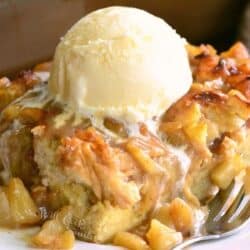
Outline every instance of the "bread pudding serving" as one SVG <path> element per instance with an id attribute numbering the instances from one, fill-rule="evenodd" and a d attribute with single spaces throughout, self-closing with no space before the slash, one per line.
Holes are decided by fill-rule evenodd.
<path id="1" fill-rule="evenodd" d="M 124 7 L 110 7 L 88 14 L 70 29 L 58 45 L 53 62 L 38 65 L 31 71 L 25 71 L 13 80 L 4 77 L 0 79 L 0 173 L 1 181 L 0 226 L 11 228 L 33 226 L 41 226 L 40 231 L 31 238 L 29 243 L 40 248 L 67 249 L 73 247 L 74 239 L 97 243 L 108 243 L 134 250 L 170 250 L 188 237 L 202 235 L 205 230 L 203 226 L 209 212 L 207 205 L 219 191 L 227 189 L 232 181 L 244 182 L 246 191 L 250 191 L 250 153 L 249 149 L 250 135 L 250 59 L 247 49 L 239 41 L 227 51 L 220 54 L 210 45 L 192 46 L 183 39 L 164 21 L 142 10 Z"/>

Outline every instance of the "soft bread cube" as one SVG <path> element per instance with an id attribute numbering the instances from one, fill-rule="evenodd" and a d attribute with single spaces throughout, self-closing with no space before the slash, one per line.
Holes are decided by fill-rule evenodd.
<path id="1" fill-rule="evenodd" d="M 133 209 L 120 209 L 122 208 L 112 206 L 108 201 L 103 203 L 99 202 L 96 205 L 92 206 L 89 212 L 84 217 L 79 220 L 77 217 L 74 224 L 74 217 L 73 220 L 73 229 L 76 236 L 80 239 L 85 241 L 103 243 L 112 240 L 113 236 L 117 233 L 122 231 L 126 231 L 132 228 L 140 222 L 141 218 L 137 215 Z"/>
<path id="2" fill-rule="evenodd" d="M 229 97 L 228 104 L 232 111 L 233 112 L 243 119 L 246 120 L 250 117 L 250 108 L 248 99 L 239 91 L 237 90 L 231 90 L 228 95 L 229 95 Z"/>

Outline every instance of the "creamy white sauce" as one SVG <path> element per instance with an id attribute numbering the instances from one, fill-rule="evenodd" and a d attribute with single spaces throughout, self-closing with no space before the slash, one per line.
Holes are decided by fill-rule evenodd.
<path id="1" fill-rule="evenodd" d="M 66 111 L 54 117 L 53 122 L 54 127 L 57 129 L 58 129 L 64 126 L 68 120 L 69 120 L 73 117 L 73 113 L 71 112 L 66 112 Z"/>
<path id="2" fill-rule="evenodd" d="M 90 119 L 92 125 L 107 135 L 112 136 L 110 137 L 119 139 L 119 136 L 112 131 L 105 127 L 104 122 L 104 118 L 103 114 L 93 116 L 88 110 L 79 112 L 74 111 L 68 106 L 64 104 L 60 104 L 55 102 L 49 92 L 47 84 L 39 84 L 39 85 L 28 91 L 22 96 L 14 101 L 13 103 L 19 105 L 23 107 L 36 108 L 43 108 L 47 105 L 53 105 L 53 102 L 57 104 L 62 107 L 63 113 L 56 115 L 53 119 L 54 124 L 55 128 L 59 128 L 65 126 L 69 120 L 73 119 L 71 126 L 77 126 L 81 124 L 83 120 Z M 140 124 L 133 122 L 129 122 L 125 119 L 117 119 L 117 121 L 123 124 L 129 136 L 140 136 Z M 157 135 L 157 130 L 159 126 L 159 120 L 156 121 L 149 119 L 143 122 L 147 127 L 152 134 Z M 45 74 L 44 78 L 47 79 Z"/>
<path id="3" fill-rule="evenodd" d="M 81 124 L 86 118 L 90 120 L 93 126 L 102 131 L 105 135 L 109 136 L 114 139 L 118 142 L 123 139 L 115 133 L 109 129 L 105 127 L 104 122 L 103 116 L 93 116 L 87 112 L 85 114 L 72 111 L 67 105 L 61 105 L 63 112 L 57 115 L 53 119 L 55 129 L 66 125 L 70 121 L 71 126 L 77 126 Z M 185 179 L 187 173 L 190 165 L 190 160 L 185 152 L 185 148 L 180 148 L 174 147 L 167 142 L 164 138 L 159 132 L 159 119 L 155 120 L 145 120 L 144 123 L 149 131 L 154 135 L 158 137 L 163 141 L 166 146 L 166 148 L 169 152 L 177 157 L 179 162 L 180 174 L 179 180 L 177 181 L 175 190 L 172 191 L 177 194 L 182 191 L 183 186 Z M 47 105 L 53 105 L 54 101 L 50 95 L 48 91 L 48 86 L 45 84 L 41 84 L 28 91 L 21 97 L 17 99 L 14 103 L 23 107 L 38 108 L 43 108 Z M 136 136 L 140 137 L 141 136 L 139 123 L 132 123 L 121 119 L 117 121 L 124 125 L 129 137 Z M 4 143 L 5 139 L 4 139 L 8 134 L 14 131 L 8 130 L 2 135 L 2 144 Z M 4 165 L 8 167 L 8 157 L 3 156 Z M 7 147 L 2 146 L 2 151 L 7 150 Z M 8 155 L 4 151 L 2 155 Z"/>
<path id="4" fill-rule="evenodd" d="M 204 85 L 211 88 L 219 89 L 223 87 L 224 85 L 224 83 L 221 77 L 210 81 L 205 81 Z"/>
<path id="5" fill-rule="evenodd" d="M 194 221 L 193 231 L 191 232 L 192 236 L 199 236 L 203 235 L 204 231 L 204 226 L 207 216 L 207 212 L 205 208 L 200 208 L 202 209 L 193 209 Z"/>
<path id="6" fill-rule="evenodd" d="M 32 89 L 27 91 L 24 95 L 14 101 L 13 104 L 15 104 L 19 105 L 23 107 L 36 108 L 42 108 L 51 101 L 53 100 L 51 96 L 49 95 L 48 88 L 46 84 L 39 84 Z"/>
<path id="7" fill-rule="evenodd" d="M 50 73 L 46 71 L 35 71 L 34 74 L 41 79 L 42 82 L 47 82 L 49 79 Z"/>
<path id="8" fill-rule="evenodd" d="M 183 188 L 186 177 L 187 174 L 190 167 L 191 162 L 190 158 L 185 151 L 185 147 L 183 146 L 178 148 L 173 146 L 169 144 L 168 147 L 171 153 L 177 157 L 179 162 L 180 175 L 179 179 L 176 183 L 176 189 L 175 191 L 177 195 L 182 189 Z"/>

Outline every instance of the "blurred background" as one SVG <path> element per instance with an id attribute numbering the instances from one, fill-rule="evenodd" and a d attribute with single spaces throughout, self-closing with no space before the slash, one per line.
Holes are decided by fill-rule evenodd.
<path id="1" fill-rule="evenodd" d="M 92 10 L 108 6 L 115 5 L 132 6 L 144 9 L 163 18 L 176 29 L 178 33 L 187 38 L 188 41 L 195 44 L 205 43 L 209 43 L 213 45 L 219 50 L 227 49 L 235 40 L 242 40 L 249 45 L 250 20 L 249 18 L 250 12 L 247 7 L 247 0 L 0 0 L 0 75 L 10 75 L 22 69 L 29 68 L 36 63 L 51 59 L 53 55 L 55 48 L 61 36 L 63 36 L 69 27 L 80 18 Z"/>

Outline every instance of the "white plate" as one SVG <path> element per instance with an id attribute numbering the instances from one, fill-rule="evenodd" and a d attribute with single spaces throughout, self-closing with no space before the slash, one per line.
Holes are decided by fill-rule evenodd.
<path id="1" fill-rule="evenodd" d="M 250 223 L 247 227 L 238 234 L 219 241 L 210 242 L 196 245 L 191 248 L 193 250 L 250 250 Z M 0 250 L 34 250 L 33 248 L 28 246 L 26 239 L 33 233 L 34 233 L 34 229 L 31 229 L 23 231 L 12 231 L 0 230 Z M 116 247 L 99 245 L 85 243 L 77 241 L 74 250 L 114 250 L 121 249 Z"/>

